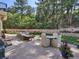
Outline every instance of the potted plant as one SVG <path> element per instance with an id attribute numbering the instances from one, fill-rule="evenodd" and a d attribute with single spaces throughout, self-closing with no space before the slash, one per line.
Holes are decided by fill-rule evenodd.
<path id="1" fill-rule="evenodd" d="M 79 43 L 77 43 L 76 46 L 79 50 Z"/>
<path id="2" fill-rule="evenodd" d="M 66 45 L 63 45 L 59 48 L 61 52 L 63 58 L 67 59 L 71 59 L 69 58 L 73 57 L 72 51 L 69 49 L 71 48 Z"/>
<path id="3" fill-rule="evenodd" d="M 74 45 L 76 45 L 77 49 L 79 49 L 79 43 L 78 42 Z"/>

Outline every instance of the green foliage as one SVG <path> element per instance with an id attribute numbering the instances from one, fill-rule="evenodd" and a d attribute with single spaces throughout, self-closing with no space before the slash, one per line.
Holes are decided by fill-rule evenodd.
<path id="1" fill-rule="evenodd" d="M 28 1 L 26 0 L 16 0 L 16 2 L 14 2 L 14 5 L 10 7 L 9 7 L 7 11 L 8 11 L 8 20 L 4 21 L 4 27 L 7 28 L 16 28 L 23 29 L 27 29 L 31 28 L 29 29 L 33 28 L 36 29 L 34 28 L 39 29 L 51 29 L 55 28 L 68 27 L 69 27 L 71 23 L 72 26 L 79 26 L 79 10 L 73 10 L 74 4 L 78 1 L 76 0 L 38 0 L 37 6 L 36 15 L 34 12 L 34 8 L 32 8 L 29 4 L 28 6 Z M 72 12 L 73 11 L 73 14 Z"/>
<path id="2" fill-rule="evenodd" d="M 37 35 L 41 35 L 41 32 L 35 32 L 33 33 L 30 34 Z"/>
<path id="3" fill-rule="evenodd" d="M 73 9 L 74 5 L 77 1 L 78 0 L 41 0 L 43 1 L 39 0 L 38 1 L 40 2 L 37 3 L 38 7 L 37 6 L 36 20 L 40 22 L 45 23 L 49 21 L 52 21 L 52 26 L 53 24 L 52 28 L 59 28 L 64 27 L 68 27 L 74 24 L 71 22 L 75 22 L 73 21 L 73 17 L 74 17 L 72 13 L 74 11 Z M 72 11 L 72 10 L 73 10 L 73 11 Z"/>
<path id="4" fill-rule="evenodd" d="M 62 41 L 64 41 L 64 40 L 71 44 L 78 45 L 79 45 L 79 42 L 77 40 L 79 39 L 77 37 L 67 36 L 63 35 L 62 37 Z"/>
<path id="5" fill-rule="evenodd" d="M 18 26 L 19 20 L 18 21 L 19 18 L 19 14 L 15 13 L 15 14 L 8 13 L 8 21 L 7 19 L 4 23 L 4 26 L 7 28 L 16 28 L 17 24 Z"/>
<path id="6" fill-rule="evenodd" d="M 21 28 L 31 28 L 35 26 L 33 26 L 36 22 L 34 18 L 35 17 L 30 17 L 26 15 L 25 16 L 24 15 L 22 19 L 20 19 L 21 17 L 18 13 L 13 14 L 9 13 L 8 14 L 8 21 L 7 19 L 4 23 L 4 26 L 7 28 L 16 28 L 14 29 Z"/>
<path id="7" fill-rule="evenodd" d="M 24 12 L 24 10 L 25 12 L 27 7 L 26 3 L 27 5 L 27 0 L 16 0 L 16 2 L 14 2 L 14 7 L 15 7 L 17 12 L 23 14 Z"/>
<path id="8" fill-rule="evenodd" d="M 9 7 L 7 11 L 8 11 L 8 19 L 2 23 L 4 23 L 4 25 L 5 28 L 9 28 L 18 29 L 16 28 L 21 29 L 25 28 L 23 29 L 28 28 L 34 28 L 36 26 L 34 26 L 36 22 L 35 17 L 34 10 L 31 6 L 27 4 L 27 0 L 16 0 L 16 2 L 14 2 L 14 6 L 10 7 Z"/>

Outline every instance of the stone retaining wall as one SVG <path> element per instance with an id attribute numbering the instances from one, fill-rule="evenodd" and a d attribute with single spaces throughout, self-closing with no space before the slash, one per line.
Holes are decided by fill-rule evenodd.
<path id="1" fill-rule="evenodd" d="M 6 29 L 7 32 L 23 32 L 21 31 L 32 32 L 32 33 L 35 32 L 40 32 L 49 33 L 58 32 L 58 30 L 56 29 Z"/>

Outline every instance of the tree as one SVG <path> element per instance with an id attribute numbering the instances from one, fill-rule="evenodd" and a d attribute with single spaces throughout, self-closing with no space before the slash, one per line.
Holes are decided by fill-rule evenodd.
<path id="1" fill-rule="evenodd" d="M 37 7 L 37 15 L 36 16 L 37 21 L 39 21 L 39 22 L 47 22 L 50 21 L 55 24 L 52 24 L 52 28 L 54 26 L 55 28 L 61 28 L 61 27 L 65 27 L 66 25 L 67 27 L 71 25 L 68 25 L 68 24 L 71 24 L 72 23 L 72 12 L 75 2 L 77 2 L 77 0 L 38 0 L 39 3 L 37 3 L 38 7 Z M 65 21 L 65 22 L 64 22 Z M 64 23 L 65 23 L 65 24 Z M 64 24 L 64 25 L 63 25 Z M 68 25 L 68 26 L 67 25 Z"/>
<path id="2" fill-rule="evenodd" d="M 39 3 L 37 3 L 38 4 L 38 7 L 37 7 L 37 15 L 36 15 L 36 18 L 38 21 L 45 22 L 45 23 L 49 21 L 49 22 L 56 23 L 56 24 L 52 24 L 52 26 L 51 27 L 55 27 L 56 28 L 57 26 L 56 24 L 59 24 L 58 21 L 60 17 L 59 17 L 59 14 L 60 14 L 60 8 L 59 8 L 60 7 L 60 4 L 56 2 L 58 2 L 58 0 L 42 0 L 43 1 L 39 0 Z M 60 2 L 60 1 L 59 1 Z M 56 27 L 55 26 L 56 26 Z"/>
<path id="3" fill-rule="evenodd" d="M 14 2 L 14 5 L 8 8 L 7 11 L 8 12 L 8 20 L 5 21 L 4 23 L 5 28 L 32 28 L 32 25 L 34 24 L 35 21 L 34 8 L 32 8 L 31 6 L 27 4 L 27 0 L 16 0 L 16 2 Z M 34 20 L 32 21 L 32 20 Z M 33 21 L 34 21 L 34 22 Z"/>
<path id="4" fill-rule="evenodd" d="M 16 0 L 16 3 L 15 1 L 14 6 L 9 7 L 7 11 L 8 11 L 8 20 L 4 23 L 6 24 L 5 27 L 10 28 L 36 28 L 41 29 L 39 28 L 47 29 L 51 29 L 56 28 L 56 29 L 64 27 L 68 27 L 72 25 L 73 26 L 78 26 L 79 24 L 79 19 L 78 21 L 79 16 L 78 18 L 79 14 L 79 9 L 77 10 L 74 9 L 74 6 L 77 1 L 78 0 L 38 0 L 38 2 L 36 2 L 37 6 L 36 15 L 34 12 L 34 8 L 33 8 L 29 5 L 28 4 L 27 0 Z"/>
<path id="5" fill-rule="evenodd" d="M 27 0 L 16 0 L 16 3 L 15 1 L 14 6 L 15 8 L 18 14 L 19 12 L 21 16 L 21 20 L 23 16 L 24 15 L 31 15 L 31 14 L 33 10 L 33 9 L 29 4 L 28 6 Z"/>
<path id="6" fill-rule="evenodd" d="M 23 14 L 24 14 L 25 9 L 26 11 L 27 5 L 27 0 L 16 0 L 16 2 L 14 4 L 15 8 L 16 8 L 18 13 Z"/>

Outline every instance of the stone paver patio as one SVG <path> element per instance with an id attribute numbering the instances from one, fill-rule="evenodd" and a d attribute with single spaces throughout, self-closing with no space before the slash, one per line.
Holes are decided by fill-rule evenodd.
<path id="1" fill-rule="evenodd" d="M 39 43 L 40 42 L 33 41 L 31 42 L 26 43 L 28 42 L 26 42 L 20 45 L 19 45 L 13 49 L 14 50 L 9 51 L 10 54 L 8 55 L 9 59 L 58 59 L 60 55 L 60 53 L 57 49 L 49 47 L 50 48 L 45 48 L 40 46 Z M 7 52 L 7 53 L 8 53 L 8 52 Z"/>
<path id="2" fill-rule="evenodd" d="M 15 46 L 14 45 L 14 49 L 12 46 L 12 50 L 11 48 L 10 46 L 10 48 L 11 50 L 9 51 L 6 52 L 10 55 L 8 55 L 6 56 L 10 59 L 62 59 L 61 56 L 61 55 L 58 49 L 50 47 L 46 48 L 40 46 L 40 42 L 38 41 L 31 41 L 29 42 L 25 42 L 19 45 Z M 71 59 L 79 59 L 79 51 L 74 48 L 71 49 L 74 51 L 74 58 Z M 9 48 L 8 46 L 7 50 L 9 49 Z M 71 45 L 71 47 L 72 47 L 72 46 Z"/>

